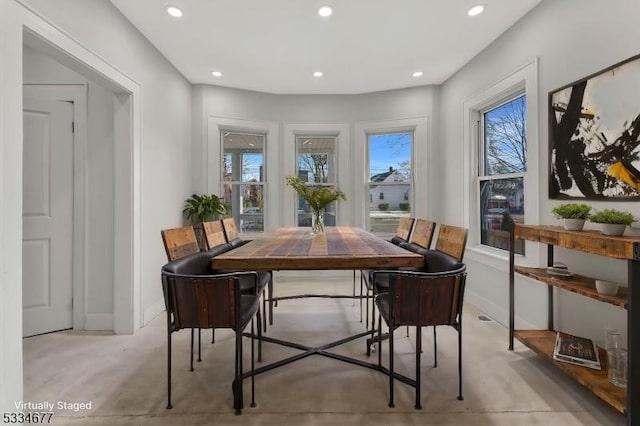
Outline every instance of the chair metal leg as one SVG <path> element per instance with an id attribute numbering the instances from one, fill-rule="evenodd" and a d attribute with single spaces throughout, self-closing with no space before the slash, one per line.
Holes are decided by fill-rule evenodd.
<path id="1" fill-rule="evenodd" d="M 212 337 L 211 342 L 212 344 L 215 343 L 215 329 L 212 328 Z"/>
<path id="2" fill-rule="evenodd" d="M 262 343 L 261 339 L 262 333 L 262 329 L 260 325 L 261 323 L 261 313 L 258 309 L 257 315 L 256 313 L 257 319 L 257 330 L 259 338 L 260 339 L 258 343 L 258 362 L 262 362 Z M 252 330 L 252 340 L 253 338 L 253 328 Z"/>
<path id="3" fill-rule="evenodd" d="M 434 324 L 433 328 L 433 332 L 434 350 L 434 368 L 438 367 L 437 366 L 437 342 L 436 331 L 436 327 Z"/>
<path id="4" fill-rule="evenodd" d="M 420 401 L 421 399 L 421 370 L 420 366 L 421 356 L 422 334 L 420 326 L 416 326 L 416 357 L 415 396 L 415 409 L 420 410 L 422 409 Z"/>
<path id="5" fill-rule="evenodd" d="M 197 361 L 200 362 L 202 361 L 201 354 L 201 330 L 202 329 L 198 328 L 198 357 Z"/>
<path id="6" fill-rule="evenodd" d="M 395 325 L 392 324 L 388 324 L 389 332 L 389 394 L 390 394 L 388 407 L 395 408 L 394 399 L 394 385 L 393 381 L 394 375 L 394 333 Z"/>
<path id="7" fill-rule="evenodd" d="M 171 398 L 171 356 L 172 352 L 171 339 L 171 315 L 167 310 L 167 405 L 166 409 L 172 409 Z"/>
<path id="8" fill-rule="evenodd" d="M 378 337 L 377 341 L 378 359 L 378 366 L 382 366 L 382 360 L 381 340 L 382 342 L 381 335 L 381 315 L 379 315 L 378 320 Z M 371 345 L 375 344 L 373 343 L 373 338 L 372 341 Z M 372 333 L 372 339 L 373 337 L 373 331 Z"/>
<path id="9" fill-rule="evenodd" d="M 356 288 L 356 270 L 353 270 L 352 292 L 352 298 L 353 296 L 352 302 L 352 306 L 355 306 Z M 362 316 L 360 319 L 360 322 L 362 322 Z"/>
<path id="10" fill-rule="evenodd" d="M 262 310 L 264 314 L 263 315 L 263 319 L 262 328 L 266 333 L 267 329 L 267 306 L 266 301 L 267 297 L 267 293 L 266 289 L 264 289 L 262 295 L 262 306 L 263 304 Z"/>
<path id="11" fill-rule="evenodd" d="M 462 320 L 460 317 L 458 325 L 458 362 L 459 384 L 459 393 L 458 400 L 463 400 L 462 391 L 462 361 L 461 357 L 462 351 L 462 326 L 461 322 Z"/>
<path id="12" fill-rule="evenodd" d="M 273 273 L 271 273 L 271 275 L 270 279 L 268 283 L 268 287 L 269 309 L 269 325 L 273 325 L 273 311 L 274 303 L 273 298 L 274 294 L 273 277 Z M 275 303 L 276 307 L 277 305 L 277 300 Z"/>
<path id="13" fill-rule="evenodd" d="M 232 389 L 234 404 L 235 415 L 240 415 L 241 413 L 243 403 L 242 402 L 243 395 L 242 384 L 242 330 L 236 330 L 235 371 L 235 376 L 232 385 Z"/>
<path id="14" fill-rule="evenodd" d="M 255 317 L 251 322 L 251 369 L 252 373 L 255 371 L 255 344 L 254 323 L 256 319 Z M 253 373 L 251 377 L 251 407 L 256 407 L 255 396 L 255 376 Z M 257 319 L 258 324 L 258 330 L 260 327 L 260 318 Z"/>
<path id="15" fill-rule="evenodd" d="M 192 327 L 191 331 L 191 335 L 190 354 L 190 371 L 194 371 L 193 361 L 194 345 L 194 330 Z"/>

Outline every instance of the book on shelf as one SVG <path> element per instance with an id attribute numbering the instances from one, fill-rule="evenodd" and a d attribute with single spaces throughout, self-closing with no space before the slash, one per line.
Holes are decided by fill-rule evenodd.
<path id="1" fill-rule="evenodd" d="M 583 366 L 597 370 L 601 370 L 599 355 L 596 345 L 591 339 L 575 336 L 561 332 L 557 332 L 553 356 L 555 360 Z"/>

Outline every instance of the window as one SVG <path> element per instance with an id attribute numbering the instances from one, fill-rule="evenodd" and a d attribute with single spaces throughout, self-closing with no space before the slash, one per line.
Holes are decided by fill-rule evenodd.
<path id="1" fill-rule="evenodd" d="M 524 223 L 524 209 L 525 201 L 524 176 L 527 169 L 527 150 L 526 95 L 521 95 L 481 112 L 480 121 L 479 177 L 478 181 L 480 198 L 480 240 L 481 244 L 505 250 L 508 250 L 509 232 L 513 223 Z M 524 254 L 524 243 L 516 239 L 515 253 Z"/>
<path id="2" fill-rule="evenodd" d="M 264 159 L 265 135 L 222 130 L 221 135 L 223 148 L 222 167 L 223 196 L 230 216 L 234 218 L 241 231 L 264 231 L 264 207 L 265 163 Z"/>
<path id="3" fill-rule="evenodd" d="M 296 135 L 297 165 L 297 175 L 301 180 L 309 185 L 320 186 L 325 186 L 335 190 L 336 184 L 336 173 L 335 160 L 336 136 L 312 136 Z M 297 211 L 297 220 L 298 226 L 311 226 L 311 208 L 302 197 L 298 196 L 296 205 Z M 324 220 L 325 226 L 336 226 L 336 202 L 329 204 L 324 215 Z"/>
<path id="4" fill-rule="evenodd" d="M 394 233 L 400 217 L 407 217 L 411 215 L 412 171 L 412 156 L 413 132 L 400 132 L 396 133 L 372 133 L 367 135 L 368 145 L 368 183 L 370 195 L 369 216 L 369 231 L 376 233 Z M 373 200 L 378 200 L 374 204 Z"/>

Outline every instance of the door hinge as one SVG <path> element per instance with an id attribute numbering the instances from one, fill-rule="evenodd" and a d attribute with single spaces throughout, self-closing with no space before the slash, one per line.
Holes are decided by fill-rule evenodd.
<path id="1" fill-rule="evenodd" d="M 75 133 L 75 123 L 76 122 L 72 121 L 72 133 Z"/>

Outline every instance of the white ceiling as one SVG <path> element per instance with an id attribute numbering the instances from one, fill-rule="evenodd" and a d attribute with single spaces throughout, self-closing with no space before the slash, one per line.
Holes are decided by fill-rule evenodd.
<path id="1" fill-rule="evenodd" d="M 219 85 L 279 94 L 355 94 L 407 87 L 442 83 L 542 0 L 235 0 L 110 0 L 190 82 Z M 475 17 L 467 17 L 467 9 L 479 3 L 486 5 L 484 13 Z M 183 18 L 173 18 L 164 11 L 167 5 L 178 6 L 184 13 Z M 326 4 L 333 6 L 333 15 L 327 18 L 320 17 L 317 12 L 319 7 Z M 212 77 L 214 69 L 223 72 L 223 77 Z M 423 76 L 418 78 L 412 76 L 413 71 L 423 71 Z M 323 71 L 324 77 L 313 77 L 313 71 Z"/>

